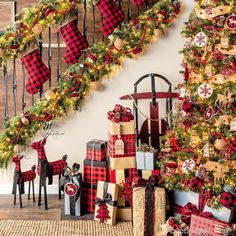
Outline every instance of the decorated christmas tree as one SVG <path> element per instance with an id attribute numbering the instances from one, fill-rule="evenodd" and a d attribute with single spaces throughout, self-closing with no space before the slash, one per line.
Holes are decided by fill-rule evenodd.
<path id="1" fill-rule="evenodd" d="M 163 145 L 159 158 L 162 168 L 163 182 L 166 188 L 198 192 L 205 190 L 209 193 L 208 206 L 215 208 L 223 206 L 230 208 L 235 207 L 236 191 L 236 14 L 236 0 L 196 0 L 195 8 L 190 15 L 188 22 L 186 22 L 182 32 L 187 41 L 182 51 L 183 59 L 182 65 L 184 69 L 182 72 L 184 77 L 184 82 L 178 85 L 180 93 L 179 99 L 175 106 L 177 111 L 174 117 L 173 128 L 163 139 Z"/>

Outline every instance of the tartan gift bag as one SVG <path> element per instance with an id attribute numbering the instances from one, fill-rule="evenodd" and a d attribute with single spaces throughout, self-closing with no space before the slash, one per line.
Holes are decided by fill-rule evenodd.
<path id="1" fill-rule="evenodd" d="M 38 51 L 38 47 L 33 47 L 28 50 L 20 55 L 20 58 L 28 74 L 28 79 L 26 83 L 26 91 L 31 94 L 34 94 L 38 92 L 44 82 L 45 83 L 50 77 L 50 72 L 49 70 L 44 63 Z"/>
<path id="2" fill-rule="evenodd" d="M 78 29 L 77 24 L 77 18 L 70 18 L 68 21 L 64 22 L 64 23 L 59 30 L 65 42 L 66 46 L 66 52 L 64 56 L 65 62 L 70 65 L 73 64 L 77 63 L 79 58 L 82 54 L 82 50 L 86 49 L 88 46 L 88 42 Z"/>
<path id="3" fill-rule="evenodd" d="M 119 8 L 113 0 L 100 0 L 99 2 L 98 0 L 97 6 L 100 10 L 103 18 L 102 26 L 101 30 L 104 35 L 107 36 L 111 34 L 114 30 L 116 28 L 121 24 L 125 17 L 125 15 L 121 9 L 119 9 Z"/>
<path id="4" fill-rule="evenodd" d="M 114 110 L 108 112 L 108 136 L 109 138 L 108 143 L 109 157 L 110 161 L 110 165 L 112 169 L 116 169 L 135 168 L 136 166 L 135 156 L 136 148 L 136 135 L 133 115 L 131 112 L 131 110 L 120 105 L 116 105 Z"/>

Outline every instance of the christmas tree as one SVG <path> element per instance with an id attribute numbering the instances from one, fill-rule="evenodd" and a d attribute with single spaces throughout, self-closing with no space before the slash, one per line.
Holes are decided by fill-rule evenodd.
<path id="1" fill-rule="evenodd" d="M 163 140 L 163 146 L 159 158 L 159 163 L 162 167 L 163 182 L 166 188 L 198 192 L 205 190 L 209 192 L 208 206 L 215 208 L 222 206 L 229 208 L 235 207 L 236 191 L 236 73 L 236 0 L 195 0 L 196 4 L 194 9 L 184 27 L 182 32 L 187 41 L 182 51 L 183 59 L 182 65 L 184 69 L 182 73 L 184 77 L 184 82 L 178 85 L 180 93 L 179 99 L 175 106 L 177 111 L 174 116 L 173 129 L 167 133 Z"/>
<path id="2" fill-rule="evenodd" d="M 96 218 L 98 218 L 100 221 L 101 222 L 103 223 L 109 219 L 110 219 L 108 207 L 106 203 L 102 203 L 99 205 L 99 209 L 97 211 L 98 215 L 97 213 Z"/>

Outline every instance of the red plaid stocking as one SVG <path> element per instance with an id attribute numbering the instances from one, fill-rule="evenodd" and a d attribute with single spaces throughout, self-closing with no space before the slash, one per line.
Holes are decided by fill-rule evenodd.
<path id="1" fill-rule="evenodd" d="M 125 17 L 125 15 L 122 10 L 119 9 L 119 8 L 113 0 L 100 0 L 97 4 L 97 5 L 100 10 L 103 17 L 103 25 L 101 29 L 102 33 L 107 36 L 111 34 L 115 28 L 116 28 L 121 24 Z"/>
<path id="2" fill-rule="evenodd" d="M 20 58 L 25 67 L 27 71 L 28 75 L 28 79 L 26 85 L 26 89 L 28 93 L 33 94 L 37 93 L 40 88 L 42 84 L 50 78 L 50 72 L 48 68 L 45 65 L 38 51 L 38 49 L 34 49 L 36 50 L 31 51 L 27 54 Z"/>
<path id="3" fill-rule="evenodd" d="M 77 63 L 78 60 L 82 53 L 81 50 L 85 49 L 88 47 L 88 43 L 87 41 L 77 28 L 76 19 L 73 19 L 68 23 L 64 25 L 60 28 L 60 32 L 66 44 L 66 52 L 64 58 L 67 64 L 73 64 Z"/>

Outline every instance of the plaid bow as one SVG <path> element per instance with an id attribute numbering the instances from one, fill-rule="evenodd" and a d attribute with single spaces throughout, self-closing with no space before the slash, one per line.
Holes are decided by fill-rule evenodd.
<path id="1" fill-rule="evenodd" d="M 230 209 L 236 206 L 236 197 L 232 194 L 228 192 L 223 192 L 221 196 L 220 203 L 225 207 Z"/>

